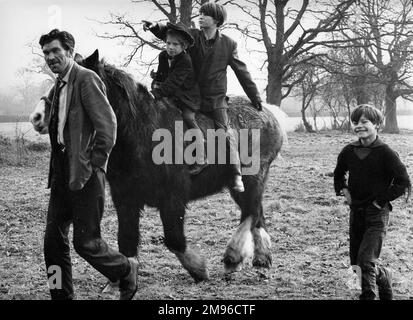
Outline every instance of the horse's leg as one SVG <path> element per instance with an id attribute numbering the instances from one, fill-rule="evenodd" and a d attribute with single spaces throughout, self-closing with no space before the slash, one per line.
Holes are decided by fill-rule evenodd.
<path id="1" fill-rule="evenodd" d="M 235 232 L 228 243 L 225 251 L 223 260 L 226 273 L 231 273 L 236 271 L 240 271 L 245 260 L 253 255 L 254 248 L 253 237 L 251 232 L 251 228 L 253 221 L 252 217 L 248 217 L 244 219 Z"/>
<path id="2" fill-rule="evenodd" d="M 128 257 L 138 257 L 138 248 L 140 240 L 140 232 L 139 228 L 140 222 L 140 213 L 143 207 L 138 198 L 133 190 L 134 182 L 130 179 L 125 178 L 123 179 L 109 179 L 110 182 L 112 198 L 117 214 L 118 220 L 118 246 L 120 253 Z"/>
<path id="3" fill-rule="evenodd" d="M 272 265 L 271 250 L 270 252 L 271 245 L 271 241 L 270 237 L 265 228 L 265 218 L 263 212 L 262 203 L 259 204 L 259 209 L 257 222 L 255 226 L 252 230 L 253 237 L 254 243 L 254 257 L 252 262 L 253 266 L 258 267 L 263 267 L 268 268 Z"/>
<path id="4" fill-rule="evenodd" d="M 229 242 L 224 255 L 224 259 L 225 269 L 227 273 L 241 270 L 242 264 L 246 258 L 253 256 L 253 265 L 267 267 L 271 266 L 271 257 L 270 248 L 271 244 L 269 236 L 265 229 L 265 224 L 262 206 L 262 198 L 264 183 L 262 177 L 265 176 L 260 174 L 256 176 L 243 176 L 245 191 L 242 193 L 231 192 L 232 196 L 241 209 L 241 223 L 237 230 Z"/>
<path id="5" fill-rule="evenodd" d="M 140 238 L 139 226 L 140 212 L 143 208 L 143 205 L 140 205 L 134 192 L 133 191 L 133 182 L 126 178 L 122 179 L 117 179 L 112 176 L 111 173 L 108 173 L 108 181 L 110 185 L 112 200 L 116 210 L 118 221 L 118 244 L 119 252 L 128 257 L 134 257 L 138 258 L 138 249 Z M 109 279 L 102 291 L 104 293 L 113 292 L 118 291 L 119 281 L 111 283 Z"/>
<path id="6" fill-rule="evenodd" d="M 256 181 L 249 176 L 243 176 L 245 191 L 241 193 L 235 192 L 230 189 L 231 196 L 239 206 L 241 210 L 241 215 L 240 224 L 228 243 L 225 251 L 223 260 L 225 268 L 225 272 L 228 273 L 241 270 L 244 260 L 253 256 L 254 248 L 252 229 L 256 222 L 256 210 L 255 210 L 257 194 L 259 194 L 259 189 L 258 191 Z"/>
<path id="7" fill-rule="evenodd" d="M 208 275 L 204 259 L 197 253 L 187 245 L 184 233 L 184 224 L 185 206 L 182 204 L 178 204 L 175 202 L 168 201 L 162 205 L 160 209 L 160 214 L 164 229 L 165 240 L 165 244 L 169 250 L 175 254 L 185 269 L 186 269 L 196 282 L 202 281 L 208 279 Z"/>
<path id="8" fill-rule="evenodd" d="M 266 230 L 265 223 L 265 218 L 263 210 L 262 201 L 263 194 L 266 183 L 268 177 L 268 173 L 270 164 L 261 167 L 261 170 L 258 176 L 259 180 L 257 182 L 258 186 L 256 196 L 258 197 L 257 206 L 252 209 L 258 211 L 253 213 L 256 214 L 256 222 L 252 230 L 254 242 L 254 257 L 252 262 L 253 266 L 258 267 L 263 267 L 268 268 L 272 265 L 271 250 L 271 239 L 269 235 Z"/>

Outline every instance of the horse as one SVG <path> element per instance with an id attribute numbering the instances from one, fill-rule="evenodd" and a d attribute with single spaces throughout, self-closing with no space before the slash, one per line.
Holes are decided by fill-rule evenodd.
<path id="1" fill-rule="evenodd" d="M 242 193 L 231 190 L 232 176 L 230 166 L 226 163 L 211 163 L 197 175 L 191 175 L 186 163 L 154 163 L 152 151 L 158 144 L 154 136 L 158 129 L 165 129 L 175 135 L 176 122 L 182 121 L 181 112 L 170 99 L 155 100 L 146 87 L 133 79 L 130 74 L 100 59 L 98 49 L 90 57 L 82 58 L 79 54 L 75 58 L 77 63 L 97 73 L 106 86 L 107 96 L 117 118 L 117 140 L 108 160 L 107 178 L 118 219 L 118 243 L 119 251 L 128 257 L 137 257 L 140 238 L 139 225 L 140 214 L 145 205 L 159 209 L 164 231 L 164 244 L 174 254 L 196 282 L 207 280 L 209 276 L 205 260 L 199 253 L 188 245 L 184 233 L 184 219 L 187 203 L 218 193 L 228 188 L 231 196 L 241 210 L 240 224 L 227 244 L 223 259 L 225 274 L 241 270 L 246 258 L 252 258 L 253 267 L 269 269 L 272 263 L 270 250 L 271 239 L 266 229 L 262 200 L 270 166 L 279 153 L 286 137 L 282 124 L 265 103 L 262 111 L 256 110 L 244 97 L 238 97 L 230 100 L 228 112 L 232 128 L 237 132 L 248 130 L 250 138 L 253 129 L 259 132 L 259 142 L 249 140 L 249 147 L 255 143 L 259 153 L 259 160 L 256 172 L 242 177 L 246 189 Z M 35 130 L 41 133 L 47 133 L 50 105 L 41 100 L 30 117 Z M 200 113 L 196 119 L 204 132 L 215 127 L 213 121 L 206 116 Z M 242 163 L 242 170 L 247 169 L 248 164 Z M 173 144 L 173 151 L 177 153 L 177 147 Z"/>

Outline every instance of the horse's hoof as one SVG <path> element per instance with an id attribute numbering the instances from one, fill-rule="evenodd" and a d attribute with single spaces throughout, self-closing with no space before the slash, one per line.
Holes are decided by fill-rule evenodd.
<path id="1" fill-rule="evenodd" d="M 266 256 L 262 255 L 264 256 L 257 256 L 253 258 L 252 264 L 254 267 L 261 268 L 270 268 L 272 264 L 272 260 L 270 256 Z"/>
<path id="2" fill-rule="evenodd" d="M 241 263 L 237 263 L 239 264 L 230 264 L 232 265 L 226 264 L 224 266 L 224 270 L 225 274 L 229 274 L 241 271 L 243 267 L 243 264 Z"/>
<path id="3" fill-rule="evenodd" d="M 104 288 L 102 289 L 102 293 L 113 293 L 118 291 L 119 289 L 119 281 L 113 282 L 112 282 L 109 280 L 106 284 Z"/>
<path id="4" fill-rule="evenodd" d="M 208 281 L 209 280 L 209 276 L 207 270 L 203 271 L 205 272 L 197 273 L 190 273 L 196 284 L 197 283 L 204 281 Z"/>
<path id="5" fill-rule="evenodd" d="M 209 277 L 207 269 L 206 264 L 203 258 L 196 253 L 193 249 L 188 248 L 183 252 L 174 252 L 183 266 L 189 273 L 193 279 L 197 282 L 205 281 L 209 279 Z"/>
<path id="6" fill-rule="evenodd" d="M 236 272 L 241 271 L 243 266 L 243 261 L 241 257 L 239 255 L 236 259 L 233 255 L 230 255 L 226 254 L 223 259 L 224 266 L 224 270 L 225 274 L 228 274 Z M 227 252 L 228 254 L 228 249 Z"/>

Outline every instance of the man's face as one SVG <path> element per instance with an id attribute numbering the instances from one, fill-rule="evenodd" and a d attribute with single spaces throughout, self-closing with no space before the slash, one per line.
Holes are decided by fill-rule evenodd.
<path id="1" fill-rule="evenodd" d="M 43 45 L 42 49 L 46 63 L 54 74 L 61 74 L 65 70 L 69 63 L 71 56 L 70 52 L 62 47 L 60 40 L 54 40 L 50 42 Z"/>
<path id="2" fill-rule="evenodd" d="M 199 20 L 199 25 L 201 29 L 203 28 L 207 29 L 213 27 L 217 27 L 218 20 L 217 22 L 213 17 L 205 15 L 202 13 L 200 13 Z"/>

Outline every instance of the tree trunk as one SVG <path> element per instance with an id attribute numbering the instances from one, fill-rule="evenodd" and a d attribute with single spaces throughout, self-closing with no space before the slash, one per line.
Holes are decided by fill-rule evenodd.
<path id="1" fill-rule="evenodd" d="M 347 106 L 348 121 L 347 126 L 347 130 L 349 133 L 352 131 L 351 112 L 351 108 L 349 104 Z"/>
<path id="2" fill-rule="evenodd" d="M 393 91 L 393 86 L 389 86 L 386 88 L 385 107 L 385 125 L 383 131 L 383 132 L 387 133 L 391 133 L 398 134 L 400 131 L 398 127 L 397 118 L 397 110 L 396 97 Z"/>
<path id="3" fill-rule="evenodd" d="M 364 82 L 363 84 L 359 84 L 359 86 L 356 90 L 356 99 L 357 105 L 366 104 L 370 103 L 369 102 L 369 94 L 366 92 L 365 87 L 366 83 Z"/>
<path id="4" fill-rule="evenodd" d="M 191 23 L 192 5 L 192 0 L 181 0 L 180 5 L 180 21 L 186 25 L 187 27 L 191 27 Z"/>
<path id="5" fill-rule="evenodd" d="M 305 108 L 303 106 L 301 109 L 301 112 L 303 124 L 307 132 L 311 133 L 315 132 L 311 124 L 307 121 L 305 112 Z M 305 103 L 306 102 L 302 103 L 305 104 Z"/>
<path id="6" fill-rule="evenodd" d="M 282 66 L 278 63 L 269 61 L 268 68 L 268 84 L 266 88 L 266 102 L 272 104 L 279 106 L 281 105 L 282 97 Z"/>

